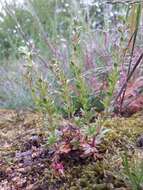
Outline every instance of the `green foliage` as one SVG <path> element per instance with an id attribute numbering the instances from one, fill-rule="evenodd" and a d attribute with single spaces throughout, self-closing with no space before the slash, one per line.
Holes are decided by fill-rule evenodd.
<path id="1" fill-rule="evenodd" d="M 25 33 L 25 38 L 27 39 L 34 38 L 39 35 L 38 34 L 36 27 L 36 25 L 29 23 L 34 23 L 33 18 L 32 18 L 30 13 L 26 10 L 15 7 L 15 15 L 17 19 L 18 17 L 18 21 L 20 25 L 20 26 L 17 26 L 17 23 L 16 23 L 14 18 L 9 14 L 4 15 L 6 14 L 1 15 L 2 22 L 0 22 L 0 37 L 2 52 L 1 50 L 0 56 L 3 58 L 8 58 L 10 57 L 15 58 L 13 57 L 18 58 L 18 51 L 17 51 L 19 47 L 25 45 L 25 42 L 22 36 L 21 35 L 19 28 L 21 26 L 24 31 Z"/>
<path id="2" fill-rule="evenodd" d="M 137 160 L 134 160 L 130 163 L 126 154 L 125 154 L 123 158 L 123 164 L 125 173 L 130 183 L 133 190 L 139 190 L 143 189 L 141 188 L 143 184 L 143 163 L 142 161 L 138 163 Z"/>
<path id="3" fill-rule="evenodd" d="M 49 88 L 47 82 L 40 78 L 35 81 L 34 80 L 34 85 L 32 85 L 32 94 L 33 100 L 35 104 L 35 105 L 38 110 L 39 111 L 43 113 L 43 122 L 44 120 L 43 127 L 45 128 L 47 127 L 49 132 L 48 135 L 48 144 L 51 145 L 55 143 L 57 138 L 56 137 L 56 129 L 58 121 L 58 116 L 57 114 L 55 105 L 51 95 L 49 91 L 48 90 Z"/>
<path id="4" fill-rule="evenodd" d="M 98 13 L 98 10 L 107 10 L 105 5 L 99 2 L 92 6 L 86 5 L 77 1 L 73 0 L 70 2 L 67 0 L 28 0 L 25 8 L 11 6 L 12 10 L 5 6 L 6 15 L 2 16 L 4 22 L 0 22 L 0 28 L 4 28 L 0 35 L 0 39 L 4 51 L 1 51 L 3 57 L 7 57 L 11 55 L 11 51 L 15 50 L 15 55 L 20 57 L 21 55 L 17 49 L 18 48 L 25 57 L 28 63 L 25 65 L 26 69 L 25 77 L 28 83 L 36 108 L 43 113 L 43 120 L 47 118 L 47 125 L 49 129 L 49 144 L 53 144 L 56 140 L 56 131 L 59 115 L 65 118 L 76 120 L 76 122 L 79 122 L 79 126 L 85 125 L 86 127 L 88 136 L 92 136 L 93 142 L 97 131 L 102 134 L 99 128 L 101 128 L 104 121 L 100 117 L 99 121 L 102 123 L 96 123 L 98 112 L 104 111 L 109 113 L 116 90 L 117 84 L 119 80 L 120 54 L 116 56 L 123 38 L 123 32 L 119 32 L 121 33 L 119 44 L 110 42 L 110 37 L 108 40 L 108 33 L 104 31 L 97 33 L 97 38 L 94 37 L 94 33 L 97 26 L 103 27 L 107 28 L 106 24 L 109 25 L 109 32 L 111 28 L 109 23 L 105 23 L 106 19 L 103 18 L 103 13 Z M 96 83 L 99 88 L 93 90 L 90 81 L 95 72 Z M 97 73 L 93 70 L 100 68 L 98 67 L 103 66 L 103 71 L 97 78 Z M 106 81 L 106 85 L 104 89 L 101 88 L 104 78 Z M 111 71 L 106 71 L 109 62 L 112 69 Z M 86 70 L 91 71 L 91 76 L 87 77 L 86 74 Z M 137 21 L 139 19 L 140 11 L 140 7 L 138 7 Z M 101 21 L 98 23 L 94 23 L 96 16 Z M 114 27 L 117 21 L 117 17 L 116 15 L 114 19 Z M 96 125 L 89 125 L 93 121 Z M 121 21 L 121 23 L 124 22 L 124 15 Z M 112 64 L 117 62 L 117 66 L 111 64 Z M 113 61 L 107 61 L 111 58 Z M 116 29 L 113 33 L 112 34 L 116 33 Z"/>
<path id="5" fill-rule="evenodd" d="M 70 67 L 71 71 L 73 75 L 76 88 L 76 91 L 78 95 L 77 98 L 78 98 L 77 101 L 80 106 L 84 111 L 88 111 L 89 107 L 89 99 L 88 101 L 89 93 L 89 88 L 88 90 L 87 85 L 83 76 L 82 75 L 81 68 L 80 68 L 76 65 L 74 64 L 76 63 L 71 62 Z"/>
<path id="6" fill-rule="evenodd" d="M 85 32 L 94 30 L 97 28 L 102 28 L 106 25 L 106 21 L 112 21 L 112 17 L 106 17 L 102 12 L 108 12 L 106 5 L 99 0 L 88 5 L 84 2 L 80 3 L 74 0 L 70 1 L 66 0 L 28 0 L 23 7 L 19 6 L 16 6 L 11 2 L 8 8 L 6 5 L 4 8 L 6 14 L 1 13 L 0 18 L 0 38 L 2 51 L 0 53 L 1 57 L 4 58 L 12 55 L 17 57 L 17 48 L 20 46 L 26 44 L 25 39 L 29 40 L 33 40 L 36 46 L 36 47 L 40 49 L 42 54 L 46 56 L 49 50 L 46 46 L 45 41 L 41 37 L 40 32 L 42 27 L 44 32 L 52 41 L 56 39 L 63 38 L 70 40 L 73 20 L 75 21 L 78 20 L 79 24 L 79 28 L 83 28 Z M 120 16 L 120 10 L 125 10 L 124 6 L 118 5 L 117 7 L 113 5 L 112 8 L 112 12 L 116 20 L 118 20 Z M 19 27 L 21 27 L 22 31 L 24 35 L 22 37 L 20 33 Z M 115 15 L 115 9 L 119 13 Z M 16 19 L 19 24 L 20 26 L 17 26 Z"/>
<path id="7" fill-rule="evenodd" d="M 60 63 L 58 61 L 54 60 L 53 61 L 51 67 L 52 73 L 54 76 L 56 81 L 57 93 L 59 97 L 58 98 L 60 102 L 59 106 L 58 104 L 57 107 L 58 111 L 69 118 L 73 116 L 75 110 L 74 110 L 72 98 L 73 92 L 70 88 L 70 80 L 66 75 L 64 71 L 60 66 Z"/>
<path id="8" fill-rule="evenodd" d="M 111 104 L 111 102 L 113 99 L 114 94 L 117 83 L 119 79 L 119 75 L 118 68 L 116 65 L 109 75 L 107 81 L 107 86 L 108 84 L 107 91 L 105 94 L 105 97 L 103 101 L 103 104 L 106 112 L 108 112 L 110 108 Z"/>

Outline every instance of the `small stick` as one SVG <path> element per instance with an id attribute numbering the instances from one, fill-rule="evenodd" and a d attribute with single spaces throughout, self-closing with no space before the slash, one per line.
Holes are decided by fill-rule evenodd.
<path id="1" fill-rule="evenodd" d="M 128 82 L 132 76 L 135 71 L 137 67 L 140 63 L 143 57 L 143 53 L 142 53 L 135 64 L 133 68 L 129 74 L 125 82 L 119 92 L 115 100 L 114 105 L 118 99 L 121 95 L 124 89 L 127 85 Z"/>

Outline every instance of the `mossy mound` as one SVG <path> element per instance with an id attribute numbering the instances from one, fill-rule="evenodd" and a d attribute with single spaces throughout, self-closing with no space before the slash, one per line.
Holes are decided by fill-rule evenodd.
<path id="1" fill-rule="evenodd" d="M 83 189 L 87 190 L 96 189 L 108 189 L 131 189 L 131 187 L 127 187 L 127 185 L 125 182 L 125 177 L 122 172 L 123 172 L 122 157 L 126 151 L 130 157 L 135 157 L 138 152 L 136 146 L 136 141 L 139 136 L 143 133 L 143 121 L 140 113 L 138 116 L 136 115 L 129 118 L 121 118 L 117 117 L 108 119 L 104 122 L 104 127 L 110 128 L 111 130 L 106 136 L 103 142 L 100 147 L 100 149 L 104 157 L 98 161 L 88 160 L 83 164 L 77 163 L 75 167 L 74 163 L 66 168 L 65 178 L 60 180 L 62 181 L 58 183 L 63 185 L 58 188 L 62 190 L 67 189 L 72 190 L 79 189 Z M 54 179 L 54 183 L 56 184 L 57 179 Z"/>
<path id="2" fill-rule="evenodd" d="M 109 140 L 111 140 L 111 141 L 115 139 L 121 139 L 125 137 L 134 142 L 135 142 L 136 138 L 141 135 L 142 132 L 143 134 L 143 122 L 142 118 L 139 113 L 138 117 L 135 115 L 129 118 L 122 118 L 116 117 L 111 119 L 107 119 L 104 124 L 105 127 L 112 129 L 112 130 L 108 136 Z"/>
<path id="3" fill-rule="evenodd" d="M 38 148 L 31 151 L 34 151 L 33 155 L 35 156 L 32 162 L 32 165 L 25 167 L 15 159 L 16 152 L 22 150 L 23 144 L 30 138 L 32 134 L 41 134 L 42 119 L 40 114 L 27 112 L 27 113 L 18 114 L 14 112 L 10 112 L 8 117 L 6 117 L 7 111 L 6 113 L 2 112 L 3 118 L 0 123 L 1 134 L 0 132 L 1 139 L 0 142 L 2 149 L 0 149 L 0 154 L 2 157 L 0 164 L 1 164 L 0 175 L 0 188 L 3 188 L 3 183 L 7 189 L 10 188 L 22 190 L 38 190 L 42 189 L 53 190 L 89 190 L 120 189 L 132 189 L 125 184 L 125 178 L 123 174 L 122 155 L 126 152 L 132 157 L 136 157 L 139 152 L 136 146 L 136 141 L 139 136 L 143 133 L 143 126 L 142 113 L 133 116 L 129 118 L 122 118 L 116 117 L 108 119 L 104 122 L 104 127 L 111 129 L 104 139 L 99 148 L 102 157 L 96 161 L 91 158 L 86 159 L 82 161 L 77 161 L 71 158 L 69 159 L 63 160 L 64 168 L 64 176 L 55 176 L 51 170 L 49 157 L 45 153 L 43 154 L 39 153 L 44 149 Z M 44 141 L 41 148 L 45 147 Z M 143 150 L 140 150 L 141 155 L 142 154 Z M 43 129 L 42 132 L 43 135 Z"/>

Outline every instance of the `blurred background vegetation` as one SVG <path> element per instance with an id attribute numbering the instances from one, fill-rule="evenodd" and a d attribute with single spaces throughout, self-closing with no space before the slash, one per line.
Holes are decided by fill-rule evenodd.
<path id="1" fill-rule="evenodd" d="M 98 91 L 98 84 L 96 82 L 96 77 L 103 82 L 103 76 L 105 76 L 105 72 L 117 64 L 121 66 L 123 52 L 126 48 L 129 40 L 135 29 L 139 20 L 140 25 L 138 34 L 136 51 L 139 52 L 143 45 L 142 44 L 142 15 L 140 15 L 141 20 L 136 18 L 138 2 L 128 1 L 123 1 L 85 0 L 77 1 L 79 0 L 26 0 L 21 2 L 13 1 L 1 1 L 0 24 L 0 103 L 0 107 L 9 108 L 33 107 L 33 101 L 31 95 L 23 77 L 24 66 L 25 62 L 21 55 L 26 51 L 33 53 L 35 62 L 42 65 L 53 59 L 53 52 L 57 57 L 59 53 L 62 60 L 64 69 L 68 68 L 67 63 L 72 52 L 73 38 L 74 34 L 77 34 L 77 40 L 80 40 L 80 62 L 84 62 L 83 71 L 93 87 L 92 90 L 92 94 Z M 50 75 L 42 74 L 51 80 Z M 41 67 L 43 73 L 46 67 Z M 100 72 L 100 77 L 96 76 Z"/>

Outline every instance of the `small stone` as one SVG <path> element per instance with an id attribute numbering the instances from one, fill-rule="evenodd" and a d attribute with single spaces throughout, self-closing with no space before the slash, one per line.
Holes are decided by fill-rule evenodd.
<path id="1" fill-rule="evenodd" d="M 143 148 L 143 135 L 141 135 L 137 140 L 137 144 L 136 142 L 137 146 L 138 147 Z"/>
<path id="2" fill-rule="evenodd" d="M 40 140 L 38 136 L 36 135 L 32 135 L 31 139 L 31 143 L 33 147 L 34 146 L 38 148 L 40 145 Z"/>

